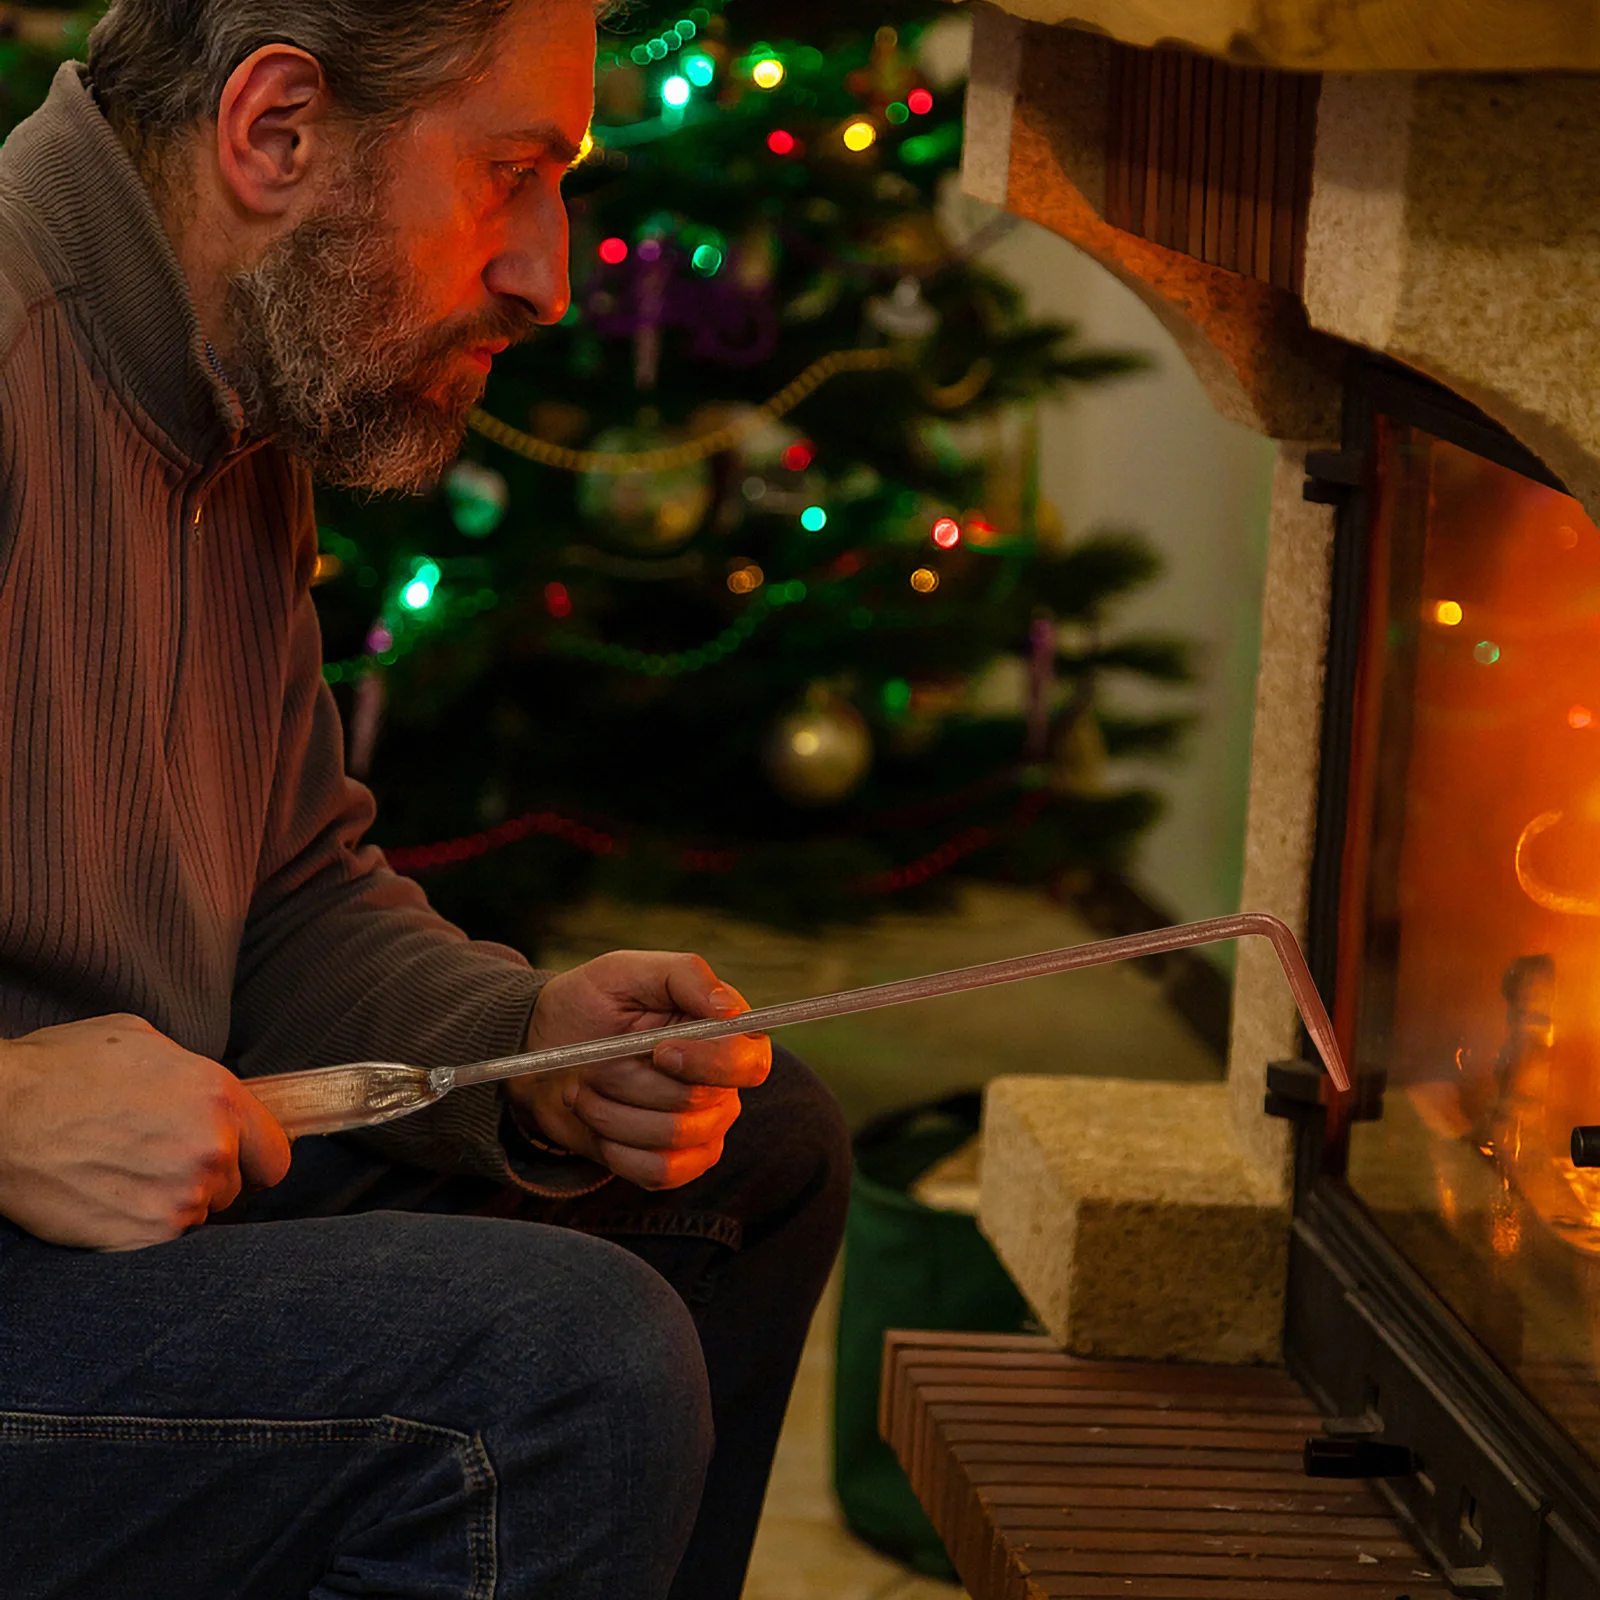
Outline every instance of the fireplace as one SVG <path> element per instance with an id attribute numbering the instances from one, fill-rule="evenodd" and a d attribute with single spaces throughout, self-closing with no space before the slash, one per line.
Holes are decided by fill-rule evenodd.
<path id="1" fill-rule="evenodd" d="M 1369 1477 L 1454 1593 L 1518 1600 L 1600 1600 L 1600 1169 L 1572 1165 L 1571 1130 L 1600 1122 L 1600 340 L 1600 50 L 1590 8 L 1563 1 L 1505 12 L 1409 0 L 1342 8 L 1305 0 L 1198 8 L 1175 0 L 999 0 L 976 14 L 966 187 L 1062 234 L 1118 275 L 1160 315 L 1221 412 L 1277 440 L 1243 904 L 1297 925 L 1359 1081 L 1350 1103 L 1334 1104 L 1302 1045 L 1277 973 L 1240 950 L 1226 1085 L 999 1080 L 986 1097 L 980 1222 L 1059 1346 L 1080 1357 L 1284 1364 L 1317 1403 L 1337 1444 L 1311 1463 Z"/>
<path id="2" fill-rule="evenodd" d="M 1411 1451 L 1410 1468 L 1382 1478 L 1386 1494 L 1460 1593 L 1577 1600 L 1600 1589 L 1600 1181 L 1569 1159 L 1570 1132 L 1600 1107 L 1600 743 L 1600 532 L 1537 459 L 1457 397 L 1382 364 L 1361 363 L 1350 376 L 1343 452 L 1312 458 L 1312 492 L 1339 500 L 1318 838 L 1310 923 L 1311 958 L 1355 1072 L 1386 1081 L 1379 1114 L 1369 1119 L 1311 1117 L 1300 1125 L 1286 1340 L 1287 1363 L 1334 1419 L 1329 1430 Z"/>

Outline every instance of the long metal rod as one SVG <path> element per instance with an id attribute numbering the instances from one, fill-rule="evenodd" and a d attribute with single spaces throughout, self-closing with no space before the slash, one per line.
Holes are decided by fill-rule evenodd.
<path id="1" fill-rule="evenodd" d="M 737 1036 L 1094 966 L 1244 937 L 1262 936 L 1272 944 L 1302 1019 L 1336 1088 L 1347 1092 L 1353 1087 L 1328 1015 L 1293 933 L 1280 919 L 1264 913 L 1248 912 L 755 1009 L 730 1018 L 694 1021 L 464 1065 L 434 1069 L 428 1076 L 436 1091 L 538 1073 L 552 1072 L 648 1053 L 663 1043 Z"/>

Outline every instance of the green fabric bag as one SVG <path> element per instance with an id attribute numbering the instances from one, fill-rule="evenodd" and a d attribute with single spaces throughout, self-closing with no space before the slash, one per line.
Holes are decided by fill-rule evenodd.
<path id="1" fill-rule="evenodd" d="M 884 1331 L 890 1327 L 967 1332 L 1017 1332 L 1029 1325 L 1029 1309 L 970 1216 L 931 1208 L 911 1198 L 907 1190 L 923 1172 L 974 1135 L 979 1123 L 981 1095 L 970 1091 L 930 1105 L 894 1112 L 867 1124 L 855 1138 L 856 1170 L 846 1224 L 834 1399 L 834 1487 L 848 1526 L 863 1540 L 928 1575 L 955 1576 L 949 1559 L 889 1445 L 878 1436 L 878 1408 Z"/>

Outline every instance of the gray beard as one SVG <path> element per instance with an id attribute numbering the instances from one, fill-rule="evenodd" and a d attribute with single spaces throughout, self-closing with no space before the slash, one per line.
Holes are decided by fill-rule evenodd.
<path id="1" fill-rule="evenodd" d="M 377 182 L 371 173 L 349 177 L 326 207 L 272 244 L 259 262 L 230 280 L 226 303 L 231 338 L 228 369 L 251 430 L 271 435 L 329 485 L 377 491 L 415 492 L 433 485 L 461 448 L 468 410 L 482 394 L 483 379 L 452 362 L 453 353 L 490 337 L 517 337 L 526 319 L 513 330 L 502 312 L 488 331 L 430 328 L 417 310 L 418 298 L 395 238 L 380 214 Z"/>

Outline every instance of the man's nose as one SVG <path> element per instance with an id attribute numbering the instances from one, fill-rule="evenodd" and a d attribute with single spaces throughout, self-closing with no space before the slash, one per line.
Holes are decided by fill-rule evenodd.
<path id="1" fill-rule="evenodd" d="M 533 320 L 542 325 L 554 325 L 566 314 L 571 297 L 568 269 L 568 230 L 565 206 L 558 198 L 527 207 L 507 236 L 503 248 L 490 262 L 484 274 L 485 287 L 498 296 L 508 296 L 522 301 L 533 313 Z"/>

